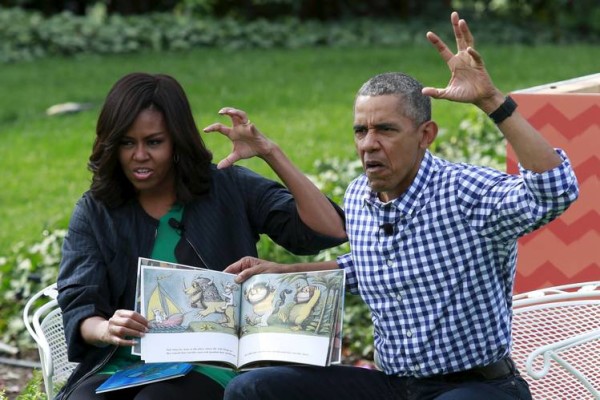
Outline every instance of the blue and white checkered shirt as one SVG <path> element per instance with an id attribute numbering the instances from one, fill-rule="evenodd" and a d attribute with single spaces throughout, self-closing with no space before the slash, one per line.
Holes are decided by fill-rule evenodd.
<path id="1" fill-rule="evenodd" d="M 349 185 L 344 198 L 347 232 L 352 252 L 339 257 L 337 263 L 347 271 L 347 284 L 351 292 L 360 294 L 371 309 L 374 326 L 375 346 L 382 369 L 388 374 L 421 377 L 460 371 L 494 362 L 509 354 L 511 343 L 511 319 L 512 291 L 516 265 L 516 239 L 559 216 L 578 197 L 578 184 L 570 163 L 562 150 L 556 150 L 563 160 L 562 165 L 543 173 L 536 173 L 520 168 L 521 175 L 509 175 L 493 169 L 449 162 L 426 153 L 415 180 L 403 195 L 389 203 L 382 203 L 370 188 L 366 177 L 362 174 Z"/>

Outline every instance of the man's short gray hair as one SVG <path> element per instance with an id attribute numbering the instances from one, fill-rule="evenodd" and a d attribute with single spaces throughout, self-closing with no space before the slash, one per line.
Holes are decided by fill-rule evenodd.
<path id="1" fill-rule="evenodd" d="M 365 82 L 359 90 L 356 96 L 370 96 L 393 95 L 398 96 L 402 101 L 400 111 L 403 115 L 411 119 L 418 126 L 431 119 L 431 101 L 429 97 L 422 94 L 422 84 L 415 79 L 403 73 L 397 72 L 390 72 L 377 75 Z"/>

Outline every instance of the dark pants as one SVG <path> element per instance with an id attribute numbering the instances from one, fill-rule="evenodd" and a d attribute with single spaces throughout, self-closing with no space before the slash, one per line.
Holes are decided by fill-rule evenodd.
<path id="1" fill-rule="evenodd" d="M 104 381 L 108 379 L 109 375 L 94 375 L 82 382 L 73 393 L 69 395 L 68 400 L 133 400 L 163 400 L 168 399 L 189 400 L 193 399 L 214 400 L 221 400 L 223 396 L 223 387 L 218 383 L 206 376 L 195 371 L 191 371 L 185 376 L 130 388 L 96 394 L 95 389 Z"/>
<path id="2" fill-rule="evenodd" d="M 389 376 L 380 371 L 348 366 L 318 367 L 292 366 L 261 368 L 243 373 L 230 382 L 225 391 L 225 400 L 277 400 L 282 399 L 291 400 L 324 399 L 365 400 L 369 399 L 444 400 L 532 400 L 528 385 L 518 374 L 511 374 L 502 378 L 490 380 L 468 380 L 461 382 L 446 382 L 436 379 Z"/>

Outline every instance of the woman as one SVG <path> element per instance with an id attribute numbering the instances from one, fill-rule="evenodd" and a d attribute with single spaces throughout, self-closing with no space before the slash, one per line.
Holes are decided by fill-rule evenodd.
<path id="1" fill-rule="evenodd" d="M 95 388 L 111 374 L 136 361 L 130 349 L 147 330 L 148 321 L 134 310 L 137 262 L 139 256 L 220 270 L 244 256 L 257 256 L 256 243 L 261 233 L 269 235 L 274 241 L 296 254 L 311 254 L 345 241 L 342 211 L 333 204 L 290 162 L 277 145 L 266 138 L 252 125 L 243 111 L 225 107 L 219 113 L 231 117 L 232 127 L 217 123 L 206 128 L 205 132 L 221 132 L 233 142 L 233 152 L 217 166 L 211 164 L 212 155 L 206 148 L 195 125 L 189 103 L 181 86 L 171 76 L 132 73 L 118 80 L 108 94 L 97 122 L 96 138 L 88 166 L 93 175 L 90 190 L 84 194 L 75 207 L 64 244 L 58 280 L 59 302 L 63 312 L 69 359 L 80 363 L 59 396 L 63 399 L 161 399 L 201 393 L 203 399 L 221 399 L 225 385 L 233 374 L 220 368 L 197 367 L 185 377 L 96 395 Z M 266 179 L 242 167 L 232 166 L 237 160 L 255 156 L 262 157 L 288 187 Z"/>

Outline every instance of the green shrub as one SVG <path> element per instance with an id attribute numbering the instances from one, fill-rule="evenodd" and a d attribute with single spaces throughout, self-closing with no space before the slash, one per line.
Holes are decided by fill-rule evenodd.
<path id="1" fill-rule="evenodd" d="M 56 281 L 61 254 L 61 246 L 66 232 L 63 228 L 52 231 L 44 231 L 44 240 L 29 246 L 22 242 L 14 246 L 10 254 L 0 257 L 0 273 L 2 271 L 0 307 L 0 332 L 2 332 L 1 341 L 16 343 L 20 345 L 32 345 L 31 340 L 23 324 L 21 316 L 26 300 L 33 294 L 42 288 Z"/>
<path id="2" fill-rule="evenodd" d="M 47 17 L 36 11 L 25 11 L 19 8 L 0 8 L 0 63 L 26 61 L 49 56 L 73 56 L 79 54 L 112 54 L 135 53 L 143 51 L 182 51 L 202 47 L 214 47 L 234 50 L 245 48 L 294 48 L 316 46 L 347 47 L 374 46 L 396 46 L 425 42 L 423 32 L 433 30 L 446 36 L 451 34 L 446 18 L 427 21 L 421 19 L 401 20 L 394 19 L 352 18 L 328 22 L 304 21 L 294 17 L 280 18 L 272 20 L 260 19 L 242 22 L 232 17 L 197 17 L 192 14 L 161 13 L 127 16 L 107 13 L 105 4 L 99 1 L 82 16 L 65 12 Z M 513 20 L 485 14 L 475 15 L 469 20 L 471 28 L 477 32 L 478 43 L 511 44 L 569 43 L 574 41 L 598 43 L 600 32 L 594 24 L 583 34 L 576 30 L 564 30 L 559 37 L 545 25 L 527 19 Z"/>
<path id="3" fill-rule="evenodd" d="M 47 397 L 43 389 L 43 379 L 42 374 L 40 370 L 34 370 L 32 379 L 30 380 L 26 386 L 17 397 L 16 400 L 46 400 Z M 0 400 L 2 400 L 1 396 Z"/>
<path id="4" fill-rule="evenodd" d="M 474 164 L 487 166 L 501 170 L 505 170 L 506 160 L 506 142 L 503 136 L 499 132 L 489 117 L 475 107 L 472 107 L 461 122 L 459 128 L 456 132 L 450 132 L 441 127 L 438 137 L 432 146 L 432 151 L 444 158 L 457 162 L 466 162 Z"/>

